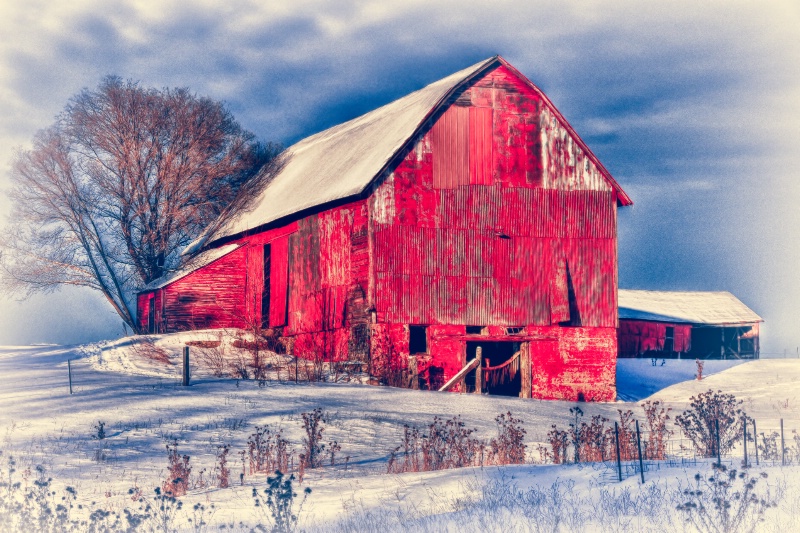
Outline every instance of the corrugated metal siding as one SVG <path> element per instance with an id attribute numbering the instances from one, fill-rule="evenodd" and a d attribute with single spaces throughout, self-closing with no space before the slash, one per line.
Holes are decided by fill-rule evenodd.
<path id="1" fill-rule="evenodd" d="M 597 169 L 578 175 L 573 168 L 583 160 L 575 144 L 567 146 L 565 138 L 549 139 L 558 145 L 561 159 L 549 159 L 551 175 L 580 177 L 543 183 L 541 159 L 540 102 L 502 68 L 496 70 L 458 100 L 473 107 L 450 107 L 415 149 L 378 190 L 369 204 L 374 211 L 373 230 L 376 283 L 375 302 L 379 320 L 413 323 L 451 324 L 546 325 L 570 320 L 567 275 L 568 266 L 577 310 L 582 326 L 616 326 L 616 235 L 615 200 L 609 188 L 596 190 L 590 178 Z M 431 187 L 425 181 L 432 174 L 437 203 L 432 207 Z M 464 177 L 464 160 L 469 162 L 469 184 Z M 425 140 L 430 139 L 431 157 L 427 156 Z M 490 173 L 486 162 L 490 156 L 494 162 Z"/>

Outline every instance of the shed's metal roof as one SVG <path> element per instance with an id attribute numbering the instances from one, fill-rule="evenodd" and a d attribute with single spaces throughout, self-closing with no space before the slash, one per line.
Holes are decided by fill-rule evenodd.
<path id="1" fill-rule="evenodd" d="M 628 319 L 711 325 L 726 325 L 749 324 L 763 321 L 763 319 L 730 293 L 725 291 L 713 292 L 678 291 L 659 291 L 619 289 L 619 319 Z"/>
<path id="2" fill-rule="evenodd" d="M 573 135 L 617 193 L 621 206 L 633 203 L 542 92 L 501 57 L 495 56 L 464 69 L 384 106 L 354 119 L 311 136 L 289 147 L 281 157 L 281 166 L 276 175 L 249 205 L 246 209 L 225 218 L 220 225 L 202 235 L 185 250 L 185 254 L 194 253 L 216 240 L 237 235 L 314 207 L 360 195 L 386 169 L 396 155 L 440 108 L 447 103 L 449 97 L 461 87 L 499 65 L 505 65 L 535 90 L 563 124 Z"/>
<path id="3" fill-rule="evenodd" d="M 235 243 L 208 250 L 199 254 L 186 263 L 180 268 L 152 281 L 143 288 L 140 292 L 146 292 L 158 289 L 170 284 L 215 261 L 232 252 L 242 246 L 242 243 Z"/>

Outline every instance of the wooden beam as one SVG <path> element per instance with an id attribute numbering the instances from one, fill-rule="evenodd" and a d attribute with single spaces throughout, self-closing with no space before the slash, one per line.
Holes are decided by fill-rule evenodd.
<path id="1" fill-rule="evenodd" d="M 462 369 L 442 386 L 439 390 L 439 392 L 449 391 L 452 387 L 465 377 L 468 372 L 476 368 L 479 363 L 480 363 L 480 359 L 476 358 L 467 363 Z"/>

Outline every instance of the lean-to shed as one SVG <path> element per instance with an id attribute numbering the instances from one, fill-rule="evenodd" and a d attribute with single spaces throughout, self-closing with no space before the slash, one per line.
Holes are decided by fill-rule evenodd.
<path id="1" fill-rule="evenodd" d="M 699 292 L 633 290 L 619 289 L 619 314 L 620 322 L 618 340 L 620 357 L 680 357 L 706 359 L 759 358 L 759 324 L 764 320 L 729 292 Z"/>
<path id="2" fill-rule="evenodd" d="M 492 57 L 367 114 L 304 139 L 286 150 L 276 177 L 244 208 L 228 214 L 188 248 L 201 266 L 148 287 L 139 297 L 140 323 L 158 332 L 196 327 L 260 326 L 281 339 L 289 351 L 302 357 L 361 362 L 381 381 L 423 388 L 486 392 L 536 398 L 614 400 L 617 345 L 617 208 L 632 202 L 547 97 L 501 57 Z"/>

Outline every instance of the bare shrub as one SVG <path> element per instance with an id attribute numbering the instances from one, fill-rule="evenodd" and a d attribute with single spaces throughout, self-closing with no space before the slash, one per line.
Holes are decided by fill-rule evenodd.
<path id="1" fill-rule="evenodd" d="M 250 362 L 247 356 L 247 354 L 240 350 L 235 350 L 229 362 L 229 367 L 232 375 L 243 380 L 249 380 L 251 376 L 250 369 Z"/>
<path id="2" fill-rule="evenodd" d="M 285 353 L 285 348 L 280 338 L 279 331 L 272 329 L 264 329 L 258 324 L 250 324 L 247 329 L 237 331 L 236 338 L 233 342 L 233 347 L 247 354 L 246 363 L 240 355 L 234 370 L 240 375 L 252 373 L 253 378 L 259 380 L 265 380 L 268 371 L 272 369 L 269 358 L 270 354 L 278 354 Z M 242 371 L 245 366 L 249 371 Z"/>
<path id="3" fill-rule="evenodd" d="M 704 457 L 715 457 L 718 453 L 723 454 L 731 450 L 735 442 L 741 437 L 743 419 L 746 415 L 741 408 L 742 401 L 736 399 L 734 395 L 712 390 L 691 397 L 690 409 L 677 416 L 675 421 L 687 438 L 692 441 L 698 454 Z M 716 447 L 719 440 L 719 449 Z"/>
<path id="4" fill-rule="evenodd" d="M 278 470 L 285 472 L 289 472 L 289 465 L 292 454 L 288 441 L 282 436 L 282 429 L 274 432 L 267 426 L 255 426 L 255 432 L 248 437 L 246 454 L 249 460 L 249 474 L 274 472 Z"/>
<path id="5" fill-rule="evenodd" d="M 178 442 L 174 440 L 166 445 L 168 456 L 168 479 L 162 483 L 162 490 L 165 495 L 176 497 L 184 495 L 188 489 L 191 475 L 190 456 L 186 455 L 181 456 L 178 451 Z"/>
<path id="6" fill-rule="evenodd" d="M 566 431 L 558 429 L 556 425 L 552 425 L 550 430 L 547 435 L 548 440 L 551 446 L 552 452 L 552 459 L 554 464 L 563 464 L 567 462 L 567 450 L 569 443 L 569 435 Z"/>
<path id="7" fill-rule="evenodd" d="M 524 442 L 526 431 L 522 426 L 522 420 L 513 417 L 511 413 L 507 412 L 496 417 L 495 419 L 497 426 L 498 437 L 490 441 L 490 445 L 494 462 L 499 465 L 516 464 L 521 464 L 525 463 L 526 449 Z"/>
<path id="8" fill-rule="evenodd" d="M 476 430 L 467 428 L 459 415 L 448 420 L 443 420 L 437 417 L 427 427 L 427 434 L 422 433 L 419 429 L 408 425 L 404 426 L 403 444 L 397 447 L 390 455 L 388 472 L 425 471 L 439 470 L 469 466 L 482 466 L 486 461 L 486 443 L 472 436 Z M 403 448 L 402 461 L 398 461 L 398 454 Z"/>
<path id="9" fill-rule="evenodd" d="M 311 413 L 305 412 L 301 414 L 306 435 L 303 440 L 304 448 L 303 460 L 301 462 L 305 467 L 313 469 L 321 466 L 322 456 L 326 446 L 322 442 L 322 437 L 325 429 L 324 424 L 326 420 L 325 414 L 321 408 L 315 408 Z"/>
<path id="10" fill-rule="evenodd" d="M 582 422 L 580 434 L 581 436 L 579 457 L 585 462 L 601 462 L 611 457 L 611 452 L 614 442 L 613 428 L 605 424 L 610 420 L 600 415 L 594 415 L 589 424 Z"/>
<path id="11" fill-rule="evenodd" d="M 695 360 L 697 370 L 696 374 L 696 378 L 698 381 L 702 380 L 703 376 L 704 362 L 698 359 Z"/>
<path id="12" fill-rule="evenodd" d="M 267 521 L 272 523 L 272 532 L 279 533 L 289 533 L 297 530 L 298 516 L 307 497 L 311 492 L 310 488 L 306 487 L 303 492 L 303 498 L 295 509 L 296 499 L 298 495 L 293 488 L 294 474 L 287 477 L 280 471 L 276 471 L 274 476 L 268 477 L 267 482 L 267 487 L 261 495 L 255 487 L 252 491 L 255 507 Z M 267 531 L 259 526 L 260 530 Z"/>
<path id="13" fill-rule="evenodd" d="M 589 423 L 582 420 L 583 412 L 579 406 L 569 409 L 573 418 L 568 430 L 561 430 L 556 425 L 552 425 L 547 437 L 550 446 L 550 450 L 540 446 L 540 457 L 551 459 L 554 464 L 563 464 L 569 461 L 568 450 L 572 446 L 572 455 L 571 459 L 575 462 L 602 462 L 615 457 L 616 447 L 614 427 L 610 425 L 610 420 L 600 415 L 594 415 Z M 621 460 L 629 461 L 638 458 L 634 425 L 635 421 L 632 410 L 618 410 L 620 420 L 618 428 L 620 455 Z"/>
<path id="14" fill-rule="evenodd" d="M 328 443 L 328 452 L 330 459 L 330 465 L 335 467 L 335 461 L 336 455 L 341 449 L 341 445 L 338 444 L 338 441 L 335 440 Z"/>
<path id="15" fill-rule="evenodd" d="M 638 459 L 638 451 L 636 443 L 635 421 L 633 412 L 629 409 L 624 411 L 618 409 L 620 420 L 618 428 L 619 438 L 620 457 L 622 461 L 629 461 Z"/>
<path id="16" fill-rule="evenodd" d="M 695 477 L 695 487 L 682 490 L 681 495 L 684 503 L 677 506 L 677 510 L 683 513 L 686 521 L 699 531 L 708 532 L 723 532 L 754 531 L 759 523 L 763 522 L 766 510 L 777 505 L 777 498 L 770 493 L 769 485 L 762 493 L 755 490 L 760 478 L 767 479 L 767 474 L 762 472 L 759 476 L 751 476 L 746 471 L 738 472 L 734 469 L 729 469 L 724 465 L 719 466 L 715 464 L 711 475 L 705 476 L 698 473 Z"/>
<path id="17" fill-rule="evenodd" d="M 217 446 L 216 453 L 215 470 L 215 474 L 218 488 L 226 488 L 230 486 L 230 470 L 227 465 L 228 456 L 230 449 L 229 445 L 225 444 L 223 445 Z"/>
<path id="18" fill-rule="evenodd" d="M 403 442 L 390 455 L 388 466 L 388 473 L 411 472 L 419 472 L 421 468 L 421 463 L 420 459 L 421 451 L 421 435 L 418 428 L 404 424 Z M 397 464 L 398 453 L 402 449 L 402 464 Z"/>
<path id="19" fill-rule="evenodd" d="M 217 332 L 217 340 L 195 341 L 189 341 L 185 344 L 196 348 L 197 358 L 205 367 L 209 369 L 214 376 L 219 377 L 230 376 L 230 371 L 229 364 L 226 357 L 226 351 L 222 332 Z"/>
<path id="20" fill-rule="evenodd" d="M 539 443 L 536 447 L 539 456 L 538 463 L 543 464 L 548 464 L 553 462 L 553 452 L 544 445 Z"/>
<path id="21" fill-rule="evenodd" d="M 670 418 L 668 414 L 672 408 L 664 408 L 662 401 L 657 401 L 647 400 L 642 405 L 645 413 L 648 435 L 645 445 L 645 455 L 648 459 L 659 460 L 664 460 L 666 457 L 666 443 L 673 432 L 667 426 L 667 422 Z"/>
<path id="22" fill-rule="evenodd" d="M 143 359 L 147 359 L 165 364 L 173 364 L 170 360 L 169 353 L 161 347 L 157 346 L 153 337 L 145 335 L 141 335 L 132 340 L 130 347 L 136 356 Z"/>
<path id="23" fill-rule="evenodd" d="M 759 441 L 757 444 L 758 451 L 762 460 L 776 460 L 781 459 L 781 453 L 779 449 L 779 440 L 780 434 L 776 431 L 771 432 L 773 433 L 767 434 L 763 432 L 759 434 L 760 436 Z"/>

